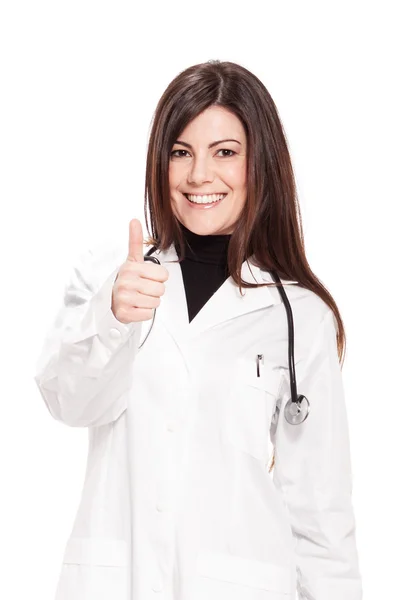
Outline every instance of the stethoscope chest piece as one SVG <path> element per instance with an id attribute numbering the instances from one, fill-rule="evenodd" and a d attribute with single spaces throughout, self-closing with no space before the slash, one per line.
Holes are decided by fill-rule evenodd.
<path id="1" fill-rule="evenodd" d="M 297 401 L 288 401 L 285 406 L 284 413 L 286 420 L 289 424 L 296 425 L 304 422 L 307 417 L 309 413 L 310 405 L 308 399 L 303 395 L 297 395 Z"/>

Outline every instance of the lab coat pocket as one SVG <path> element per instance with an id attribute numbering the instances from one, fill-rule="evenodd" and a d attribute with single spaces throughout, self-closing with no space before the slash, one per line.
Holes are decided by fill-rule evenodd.
<path id="1" fill-rule="evenodd" d="M 290 566 L 261 561 L 256 559 L 243 557 L 222 552 L 201 550 L 197 556 L 196 573 L 197 577 L 195 594 L 193 600 L 219 600 L 223 599 L 236 600 L 292 600 L 292 575 Z"/>
<path id="2" fill-rule="evenodd" d="M 234 363 L 235 370 L 227 393 L 224 399 L 223 424 L 224 440 L 240 450 L 249 454 L 256 458 L 267 462 L 269 455 L 269 430 L 281 380 L 281 374 L 279 370 L 274 370 L 270 364 L 260 362 L 258 377 L 256 358 L 241 357 Z"/>
<path id="3" fill-rule="evenodd" d="M 80 538 L 74 537 L 69 539 L 66 546 L 60 575 L 56 592 L 55 600 L 110 600 L 128 600 L 128 580 L 129 574 L 128 563 L 128 544 L 125 540 L 97 538 Z"/>

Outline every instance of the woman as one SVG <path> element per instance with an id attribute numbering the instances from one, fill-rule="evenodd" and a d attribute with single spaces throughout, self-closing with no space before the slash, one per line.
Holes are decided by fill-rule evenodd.
<path id="1" fill-rule="evenodd" d="M 294 178 L 284 131 L 271 96 L 256 75 L 235 63 L 212 61 L 187 68 L 172 81 L 159 101 L 152 125 L 146 169 L 146 206 L 150 214 L 151 238 L 144 244 L 140 221 L 130 221 L 129 244 L 106 245 L 82 255 L 65 290 L 65 299 L 38 362 L 35 380 L 52 416 L 70 426 L 88 428 L 89 446 L 87 469 L 81 501 L 66 548 L 56 596 L 57 600 L 295 600 L 297 590 L 300 600 L 360 600 L 362 594 L 351 493 L 352 481 L 348 427 L 341 373 L 345 336 L 342 320 L 333 298 L 311 270 L 306 259 Z M 298 391 L 310 401 L 310 413 L 295 427 L 284 418 L 284 409 L 291 396 L 288 359 L 288 325 L 284 304 L 271 274 L 277 272 L 290 302 L 295 327 L 294 352 Z M 159 264 L 143 259 L 147 245 Z"/>

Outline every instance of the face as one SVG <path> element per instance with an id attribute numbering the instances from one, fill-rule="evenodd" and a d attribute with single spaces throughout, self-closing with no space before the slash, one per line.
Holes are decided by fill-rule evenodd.
<path id="1" fill-rule="evenodd" d="M 212 106 L 208 108 L 189 123 L 175 142 L 170 155 L 169 176 L 172 209 L 176 217 L 186 228 L 199 235 L 230 234 L 246 200 L 246 134 L 240 120 L 233 114 L 223 107 Z"/>

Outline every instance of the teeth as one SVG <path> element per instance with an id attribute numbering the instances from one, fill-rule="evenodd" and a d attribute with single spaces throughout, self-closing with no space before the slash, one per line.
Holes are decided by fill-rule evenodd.
<path id="1" fill-rule="evenodd" d="M 201 196 L 189 194 L 185 194 L 186 196 L 191 202 L 200 204 L 203 203 L 211 203 L 216 202 L 220 200 L 224 197 L 226 196 L 226 194 L 222 194 L 204 195 Z"/>

